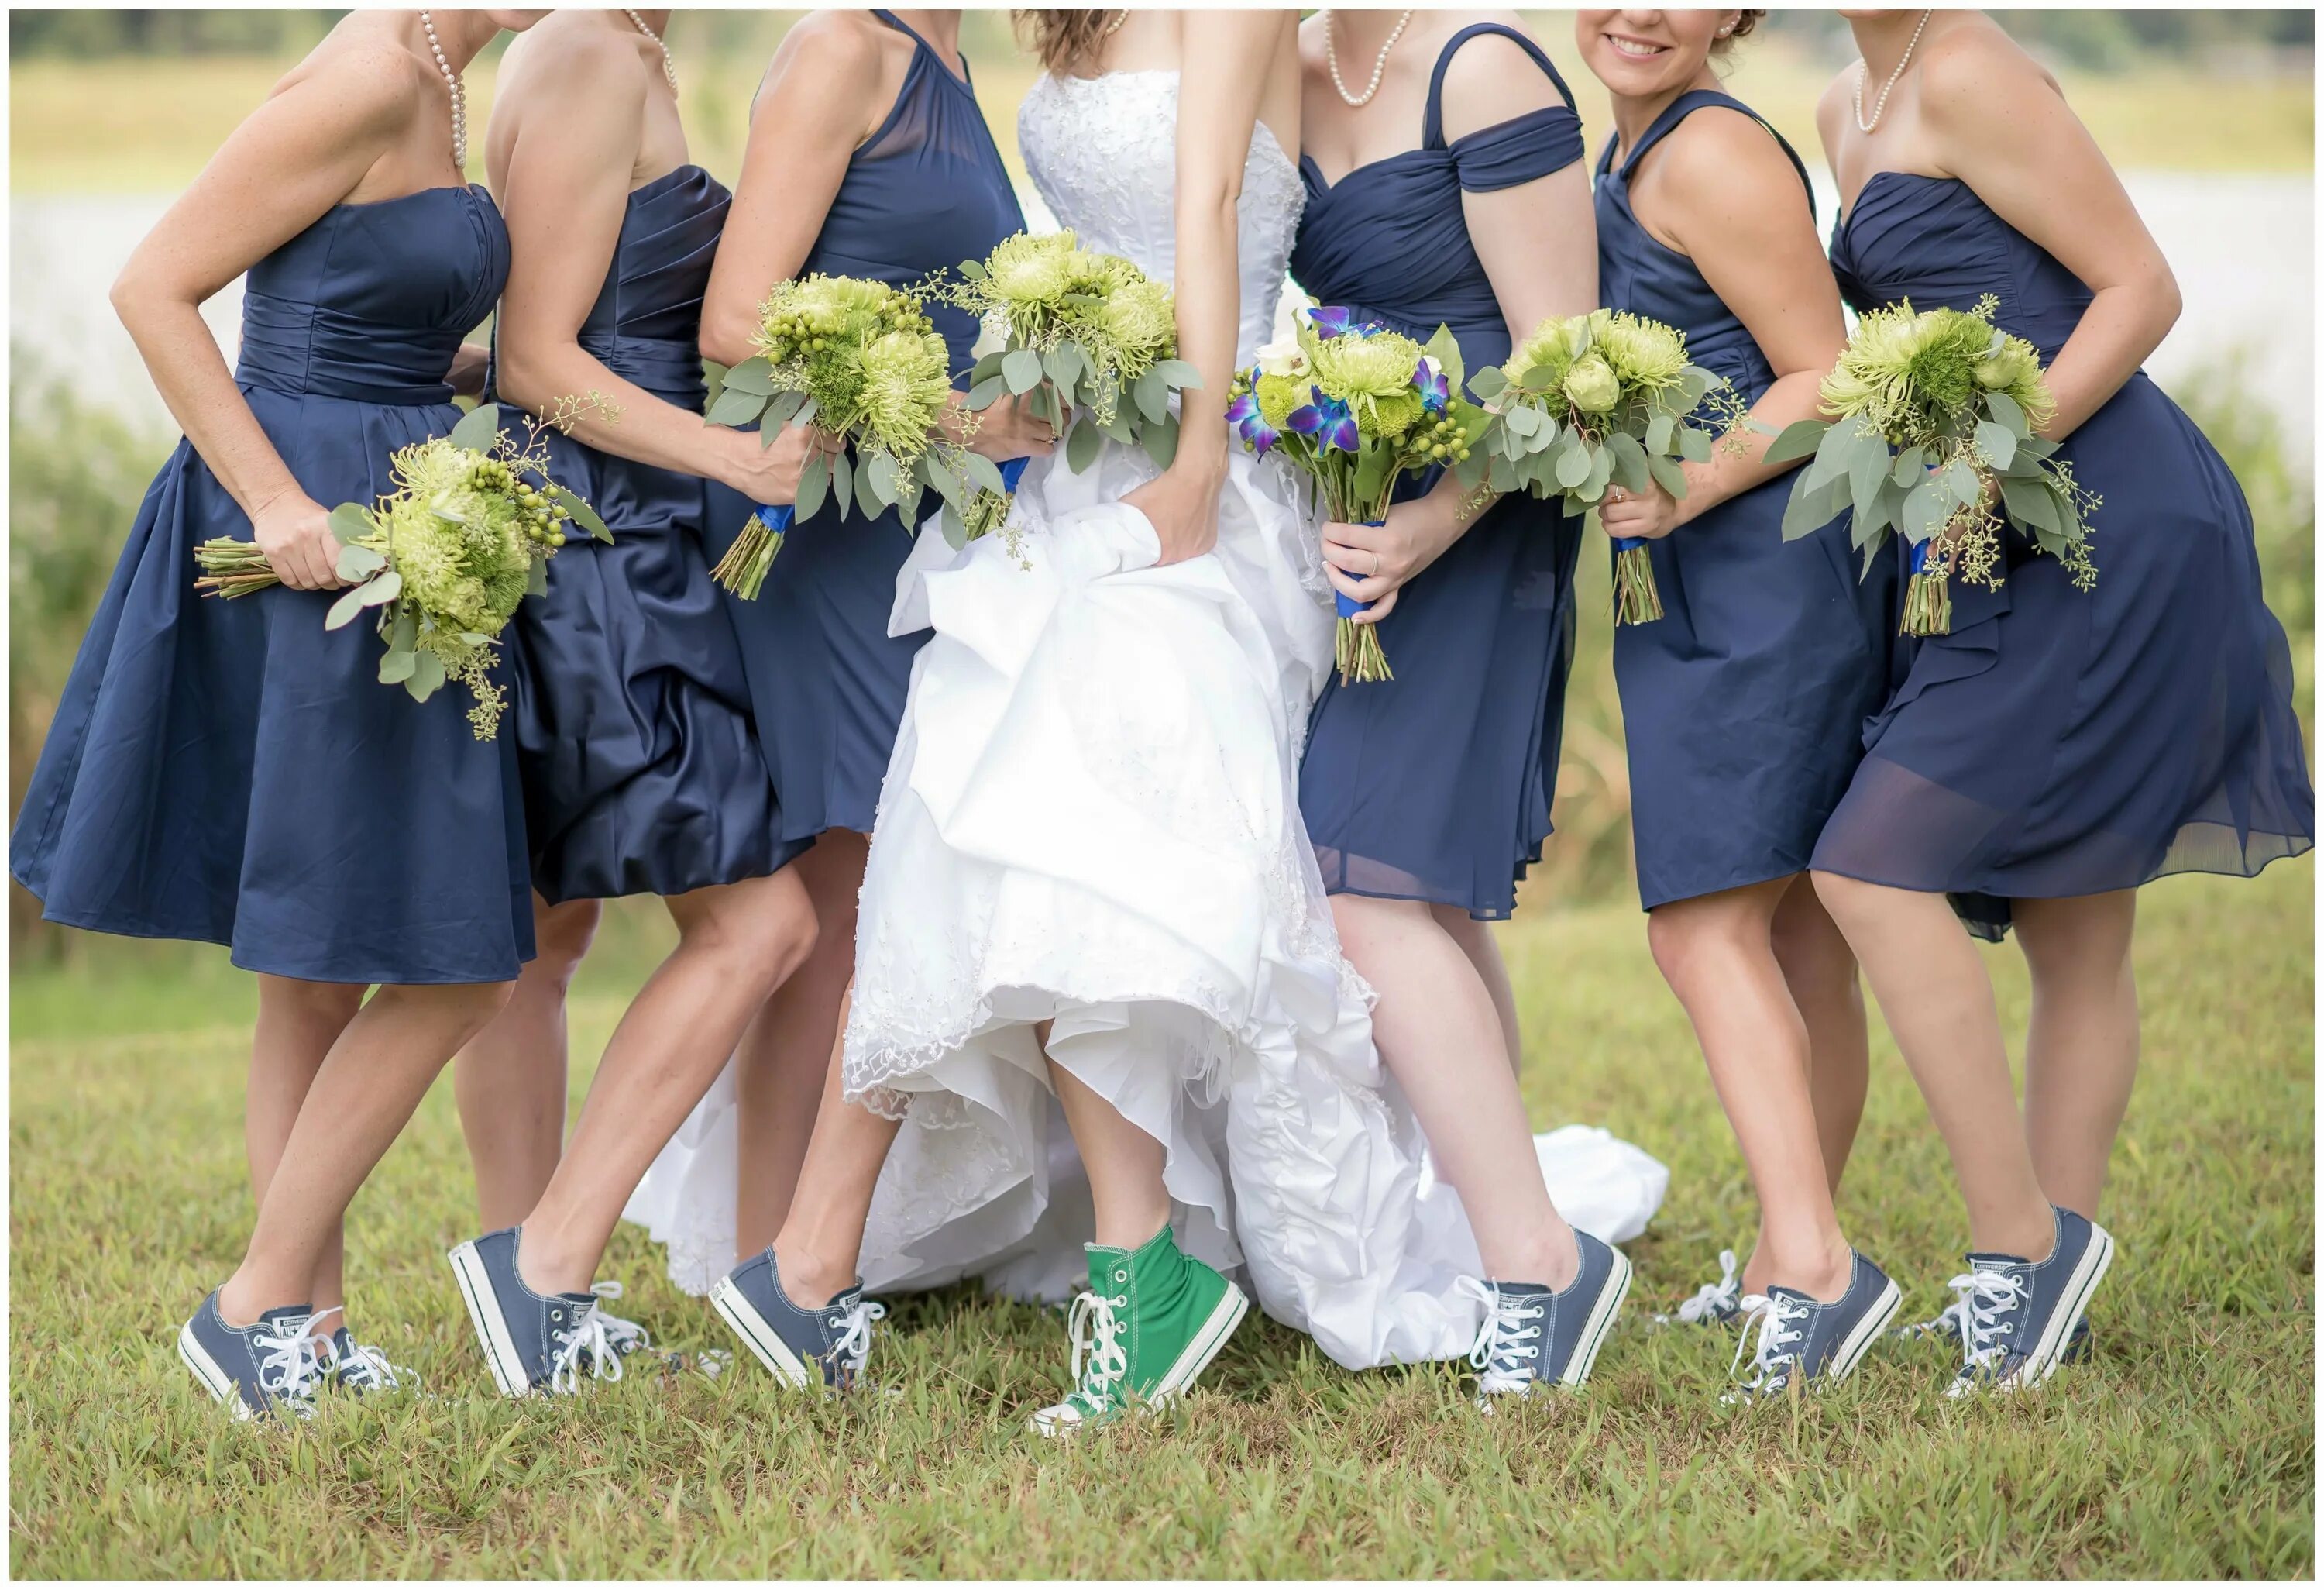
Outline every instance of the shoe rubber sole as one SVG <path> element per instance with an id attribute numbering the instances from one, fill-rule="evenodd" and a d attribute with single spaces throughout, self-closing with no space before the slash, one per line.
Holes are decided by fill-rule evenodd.
<path id="1" fill-rule="evenodd" d="M 1585 1384 L 1606 1337 L 1631 1285 L 1634 1271 L 1629 1261 L 1618 1250 L 1612 1250 L 1613 1267 L 1585 1325 L 1580 1342 L 1558 1378 L 1557 1383 L 1573 1388 Z"/>
<path id="2" fill-rule="evenodd" d="M 235 1420 L 248 1420 L 255 1415 L 242 1397 L 235 1384 L 201 1345 L 189 1322 L 180 1332 L 177 1344 L 180 1359 L 206 1391 L 220 1402 L 228 1405 Z"/>
<path id="3" fill-rule="evenodd" d="M 795 1388 L 807 1388 L 822 1382 L 822 1376 L 816 1368 L 788 1347 L 757 1309 L 727 1278 L 721 1278 L 714 1286 L 709 1296 L 714 1308 L 752 1354 L 779 1381 Z"/>
<path id="4" fill-rule="evenodd" d="M 447 1255 L 475 1332 L 499 1391 L 505 1398 L 523 1398 L 534 1391 L 492 1288 L 487 1271 L 472 1241 L 452 1248 Z"/>

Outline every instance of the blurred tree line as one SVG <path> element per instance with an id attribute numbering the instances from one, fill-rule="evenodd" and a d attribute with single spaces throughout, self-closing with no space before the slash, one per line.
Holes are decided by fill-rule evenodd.
<path id="1" fill-rule="evenodd" d="M 2057 62 L 2090 71 L 2125 70 L 2144 58 L 2264 51 L 2313 48 L 2313 10 L 1998 10 L 1991 14 L 2022 41 Z M 14 56 L 92 58 L 120 55 L 294 54 L 312 45 L 344 12 L 337 10 L 13 10 L 9 39 Z M 689 32 L 721 47 L 749 48 L 764 41 L 770 13 L 748 11 L 704 11 L 688 14 Z M 1845 28 L 1831 13 L 1777 10 L 1765 24 L 1770 31 L 1821 40 L 1836 53 L 1845 50 Z M 994 11 L 973 21 L 990 27 L 1005 23 L 1005 14 Z"/>

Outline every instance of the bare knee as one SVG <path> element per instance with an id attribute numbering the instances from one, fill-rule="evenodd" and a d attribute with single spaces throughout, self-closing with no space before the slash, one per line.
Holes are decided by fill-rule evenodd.
<path id="1" fill-rule="evenodd" d="M 813 902 L 800 882 L 787 871 L 770 877 L 696 892 L 673 906 L 687 953 L 715 961 L 734 976 L 753 979 L 770 989 L 787 979 L 815 953 L 821 936 Z"/>
<path id="2" fill-rule="evenodd" d="M 1738 892 L 1674 902 L 1655 908 L 1647 917 L 1649 948 L 1666 982 L 1676 991 L 1701 974 L 1706 965 L 1730 969 L 1739 957 L 1766 957 L 1770 946 L 1767 911 L 1751 896 Z"/>
<path id="3" fill-rule="evenodd" d="M 269 1017 L 333 1031 L 345 1028 L 361 1008 L 368 985 L 313 982 L 262 973 L 259 977 L 262 1003 Z"/>
<path id="4" fill-rule="evenodd" d="M 544 985 L 559 999 L 565 994 L 592 944 L 602 917 L 602 903 L 593 900 L 573 900 L 552 905 L 536 898 L 534 914 L 536 957 L 523 970 L 521 980 L 529 985 Z"/>
<path id="5" fill-rule="evenodd" d="M 1799 999 L 1854 997 L 1858 986 L 1858 967 L 1852 949 L 1812 888 L 1802 887 L 1787 897 L 1771 925 L 1771 947 L 1788 985 Z"/>

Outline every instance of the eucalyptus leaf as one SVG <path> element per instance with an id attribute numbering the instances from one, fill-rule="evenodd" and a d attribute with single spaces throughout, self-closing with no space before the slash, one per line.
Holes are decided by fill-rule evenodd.
<path id="1" fill-rule="evenodd" d="M 1956 504 L 1960 507 L 1969 507 L 1979 503 L 1984 494 L 1984 479 L 1976 469 L 1964 460 L 1957 458 L 1946 465 L 1941 476 Z"/>
<path id="2" fill-rule="evenodd" d="M 1915 543 L 1925 541 L 1950 518 L 1956 505 L 1941 483 L 1941 476 L 1930 476 L 1909 492 L 1904 502 L 1900 526 L 1907 539 Z"/>
<path id="3" fill-rule="evenodd" d="M 1803 475 L 1796 477 L 1781 524 L 1781 536 L 1786 542 L 1820 531 L 1849 505 L 1848 489 L 1844 480 L 1834 480 L 1815 487 L 1809 486 Z"/>
<path id="4" fill-rule="evenodd" d="M 848 453 L 843 451 L 831 456 L 830 464 L 832 497 L 843 522 L 848 517 L 853 504 L 853 478 L 854 464 Z"/>
<path id="5" fill-rule="evenodd" d="M 1861 517 L 1869 511 L 1889 477 L 1889 461 L 1884 448 L 1859 448 L 1852 454 L 1847 477 L 1852 504 L 1856 513 Z"/>
<path id="6" fill-rule="evenodd" d="M 1085 414 L 1078 418 L 1065 438 L 1065 458 L 1068 469 L 1075 475 L 1086 471 L 1097 458 L 1103 445 L 1104 438 L 1094 421 Z"/>
<path id="7" fill-rule="evenodd" d="M 1174 459 L 1180 438 L 1180 423 L 1176 417 L 1166 414 L 1162 419 L 1149 423 L 1141 430 L 1140 441 L 1149 458 L 1159 467 L 1167 469 Z"/>
<path id="8" fill-rule="evenodd" d="M 813 518 L 822 506 L 830 485 L 830 476 L 825 455 L 816 454 L 802 469 L 795 501 L 795 523 Z"/>
<path id="9" fill-rule="evenodd" d="M 1559 485 L 1568 491 L 1577 490 L 1587 481 L 1592 470 L 1593 458 L 1590 448 L 1577 439 L 1568 438 L 1556 456 L 1554 467 L 1554 476 Z"/>
<path id="10" fill-rule="evenodd" d="M 2042 481 L 2004 477 L 2000 483 L 2004 508 L 2011 520 L 2024 528 L 2062 533 L 2064 526 L 2058 511 L 2057 503 L 2050 488 Z"/>
<path id="11" fill-rule="evenodd" d="M 1975 427 L 1975 439 L 1978 449 L 1998 469 L 2007 469 L 2015 458 L 2017 442 L 2017 437 L 2004 426 L 1990 421 L 1981 421 Z"/>
<path id="12" fill-rule="evenodd" d="M 1136 380 L 1133 388 L 1133 398 L 1139 411 L 1149 423 L 1159 421 L 1167 412 L 1167 389 L 1157 369 L 1150 369 Z"/>
<path id="13" fill-rule="evenodd" d="M 388 569 L 357 588 L 354 594 L 359 596 L 364 607 L 375 607 L 393 600 L 401 594 L 403 580 L 400 572 Z"/>
<path id="14" fill-rule="evenodd" d="M 413 653 L 414 666 L 410 676 L 404 681 L 408 693 L 417 701 L 424 702 L 445 683 L 446 672 L 442 659 L 431 651 L 418 651 Z"/>
<path id="15" fill-rule="evenodd" d="M 1469 379 L 1468 390 L 1480 400 L 1488 402 L 1499 395 L 1507 389 L 1508 384 L 1506 376 L 1498 366 L 1488 366 Z"/>
<path id="16" fill-rule="evenodd" d="M 416 669 L 417 653 L 408 650 L 401 651 L 392 649 L 383 653 L 377 670 L 378 681 L 386 684 L 402 683 L 411 677 Z"/>
<path id="17" fill-rule="evenodd" d="M 1896 455 L 1892 471 L 1892 479 L 1896 485 L 1907 490 L 1917 485 L 1925 469 L 1925 454 L 1923 448 L 1916 444 L 1902 448 Z"/>
<path id="18" fill-rule="evenodd" d="M 1763 456 L 1762 461 L 1770 466 L 1788 463 L 1813 456 L 1819 452 L 1828 432 L 1837 428 L 1821 421 L 1810 419 L 1794 422 L 1780 432 Z"/>
<path id="19" fill-rule="evenodd" d="M 964 466 L 969 480 L 979 488 L 1001 495 L 1008 495 L 1008 488 L 997 467 L 992 460 L 979 453 L 968 452 L 964 455 Z"/>
<path id="20" fill-rule="evenodd" d="M 706 423 L 730 428 L 743 426 L 760 420 L 768 405 L 768 397 L 747 391 L 730 387 L 722 391 L 706 412 Z"/>
<path id="21" fill-rule="evenodd" d="M 1648 489 L 1653 481 L 1648 470 L 1648 455 L 1637 439 L 1625 432 L 1616 431 L 1607 437 L 1606 448 L 1610 462 L 1611 480 L 1628 492 L 1640 495 Z"/>
<path id="22" fill-rule="evenodd" d="M 971 280 L 981 281 L 986 277 L 986 267 L 982 262 L 975 260 L 964 260 L 957 268 L 960 274 Z"/>
<path id="23" fill-rule="evenodd" d="M 346 591 L 334 602 L 327 614 L 325 625 L 326 631 L 335 631 L 349 624 L 360 614 L 364 606 L 362 587 L 358 587 Z"/>
<path id="24" fill-rule="evenodd" d="M 455 446 L 482 451 L 490 451 L 500 439 L 498 404 L 484 403 L 471 410 L 453 428 L 448 439 Z"/>
<path id="25" fill-rule="evenodd" d="M 1646 458 L 1647 467 L 1656 483 L 1675 500 L 1683 500 L 1686 494 L 1687 485 L 1683 470 L 1677 462 L 1660 453 L 1649 453 Z"/>
<path id="26" fill-rule="evenodd" d="M 960 477 L 936 452 L 924 453 L 920 464 L 921 471 L 930 485 L 947 504 L 956 505 L 964 496 L 966 488 Z"/>
<path id="27" fill-rule="evenodd" d="M 525 595 L 529 597 L 545 597 L 549 592 L 549 572 L 547 559 L 535 559 L 528 565 Z"/>
<path id="28" fill-rule="evenodd" d="M 1154 367 L 1168 386 L 1178 390 L 1200 390 L 1204 385 L 1199 369 L 1189 362 L 1175 358 L 1160 362 Z"/>
<path id="29" fill-rule="evenodd" d="M 764 356 L 754 356 L 727 369 L 721 381 L 721 394 L 730 392 L 753 394 L 762 397 L 771 396 L 774 393 L 771 365 Z"/>
<path id="30" fill-rule="evenodd" d="M 2030 422 L 2023 408 L 2006 392 L 1994 391 L 1986 394 L 1986 406 L 1993 421 L 2012 432 L 2021 441 L 2030 435 Z"/>
<path id="31" fill-rule="evenodd" d="M 566 487 L 551 483 L 547 489 L 549 496 L 595 540 L 610 545 L 614 539 L 604 521 L 589 504 Z"/>
<path id="32" fill-rule="evenodd" d="M 1080 349 L 1070 344 L 1062 344 L 1048 354 L 1044 360 L 1044 366 L 1052 381 L 1061 389 L 1071 390 L 1084 367 Z"/>
<path id="33" fill-rule="evenodd" d="M 1007 384 L 1001 376 L 996 375 L 976 382 L 970 387 L 965 399 L 966 405 L 972 411 L 982 411 L 999 401 L 1007 390 Z"/>
<path id="34" fill-rule="evenodd" d="M 333 509 L 328 515 L 328 525 L 335 538 L 344 545 L 352 543 L 374 533 L 377 527 L 372 511 L 358 504 L 347 503 Z"/>
<path id="35" fill-rule="evenodd" d="M 1674 431 L 1676 427 L 1674 420 L 1669 414 L 1657 414 L 1649 421 L 1645 439 L 1646 450 L 1654 454 L 1667 455 L 1674 450 Z"/>
<path id="36" fill-rule="evenodd" d="M 1812 461 L 1805 471 L 1804 477 L 1810 487 L 1819 487 L 1846 476 L 1851 456 L 1860 444 L 1879 445 L 1877 439 L 1860 431 L 1853 422 L 1844 420 L 1831 426 L 1821 439 Z"/>
<path id="37" fill-rule="evenodd" d="M 1038 386 L 1044 377 L 1040 356 L 1031 348 L 1010 349 L 1004 356 L 1002 368 L 1004 379 L 1010 393 L 1021 395 Z"/>
<path id="38" fill-rule="evenodd" d="M 358 583 L 386 567 L 387 559 L 380 553 L 367 547 L 355 544 L 342 545 L 334 568 L 341 579 Z"/>
<path id="39" fill-rule="evenodd" d="M 1689 462 L 1703 463 L 1711 460 L 1714 448 L 1714 439 L 1709 431 L 1692 426 L 1681 426 L 1677 433 L 1678 453 Z"/>
<path id="40" fill-rule="evenodd" d="M 867 519 L 876 518 L 883 509 L 896 501 L 896 473 L 893 462 L 883 455 L 874 454 L 871 462 L 859 462 L 854 471 L 853 483 L 855 503 Z M 890 489 L 883 494 L 874 477 L 874 464 L 888 463 Z"/>

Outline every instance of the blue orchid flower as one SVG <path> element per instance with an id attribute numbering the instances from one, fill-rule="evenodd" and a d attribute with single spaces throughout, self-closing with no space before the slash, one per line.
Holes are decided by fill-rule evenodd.
<path id="1" fill-rule="evenodd" d="M 1347 402 L 1325 396 L 1318 388 L 1310 386 L 1312 402 L 1295 411 L 1286 418 L 1286 426 L 1298 434 L 1314 437 L 1321 445 L 1352 453 L 1360 449 L 1359 430 Z"/>
<path id="2" fill-rule="evenodd" d="M 1240 437 L 1258 456 L 1265 457 L 1279 440 L 1279 434 L 1266 420 L 1255 393 L 1246 392 L 1233 401 L 1226 413 L 1227 422 L 1234 428 Z M 1256 379 L 1258 372 L 1254 369 L 1251 378 Z"/>
<path id="3" fill-rule="evenodd" d="M 1413 384 L 1420 394 L 1425 412 L 1433 415 L 1443 415 L 1449 403 L 1449 384 L 1447 376 L 1434 360 L 1424 358 L 1416 372 Z"/>
<path id="4" fill-rule="evenodd" d="M 1307 310 L 1308 318 L 1319 338 L 1327 340 L 1347 333 L 1351 329 L 1352 310 L 1341 306 L 1315 306 Z"/>

